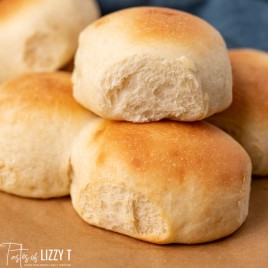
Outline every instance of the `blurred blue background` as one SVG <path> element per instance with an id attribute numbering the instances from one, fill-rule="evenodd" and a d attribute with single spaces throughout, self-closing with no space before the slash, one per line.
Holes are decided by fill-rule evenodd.
<path id="1" fill-rule="evenodd" d="M 221 32 L 229 48 L 244 47 L 261 49 L 262 50 L 268 51 L 268 0 L 150 0 L 143 1 L 139 0 L 98 0 L 103 15 L 117 10 L 129 7 L 146 5 L 155 6 L 169 7 L 185 11 L 197 15 L 210 23 Z"/>

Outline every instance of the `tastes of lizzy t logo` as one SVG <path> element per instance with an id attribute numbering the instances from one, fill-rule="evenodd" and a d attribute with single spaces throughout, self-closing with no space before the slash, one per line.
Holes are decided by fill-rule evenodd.
<path id="1" fill-rule="evenodd" d="M 32 252 L 28 249 L 23 247 L 23 244 L 9 242 L 5 243 L 0 243 L 0 267 L 7 267 L 12 264 L 12 265 L 17 264 L 19 268 L 26 267 L 71 267 L 71 255 L 72 249 L 42 249 L 38 251 Z"/>

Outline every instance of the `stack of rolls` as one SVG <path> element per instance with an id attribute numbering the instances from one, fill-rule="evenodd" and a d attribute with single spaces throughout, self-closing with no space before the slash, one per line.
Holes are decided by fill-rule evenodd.
<path id="1" fill-rule="evenodd" d="M 70 61 L 74 54 L 78 44 L 78 35 L 89 23 L 98 18 L 99 14 L 98 6 L 94 0 L 1 0 L 0 5 L 0 126 L 0 190 L 25 197 L 38 198 L 49 198 L 70 195 L 70 174 L 71 170 L 70 159 L 72 144 L 76 136 L 87 123 L 95 117 L 91 112 L 85 109 L 74 100 L 72 93 L 71 73 L 54 72 Z"/>
<path id="2" fill-rule="evenodd" d="M 1 0 L 0 11 L 6 16 L 1 16 L 0 24 L 0 81 L 4 83 L 0 87 L 0 190 L 25 197 L 40 198 L 51 198 L 71 194 L 73 207 L 82 218 L 90 224 L 157 244 L 178 243 L 194 244 L 215 240 L 235 232 L 246 219 L 248 212 L 251 175 L 251 161 L 245 150 L 230 136 L 215 126 L 201 120 L 213 116 L 229 107 L 232 101 L 232 71 L 226 46 L 220 34 L 210 25 L 198 17 L 180 11 L 164 8 L 149 7 L 126 9 L 106 16 L 91 23 L 80 35 L 72 82 L 70 73 L 60 72 L 23 73 L 57 70 L 70 61 L 76 47 L 76 38 L 84 26 L 96 19 L 99 13 L 94 1 L 17 0 L 16 19 L 7 0 Z M 11 46 L 16 34 L 21 37 L 18 46 Z M 18 27 L 22 21 L 25 27 Z M 62 13 L 59 17 L 58 8 Z"/>
<path id="3" fill-rule="evenodd" d="M 246 152 L 236 141 L 219 129 L 201 120 L 226 109 L 232 102 L 232 78 L 230 62 L 225 44 L 219 33 L 205 21 L 186 13 L 164 8 L 143 7 L 124 10 L 108 15 L 94 22 L 81 33 L 75 61 L 75 67 L 73 76 L 74 96 L 79 103 L 101 117 L 91 123 L 83 129 L 74 143 L 71 159 L 72 171 L 71 197 L 74 208 L 85 221 L 94 225 L 150 242 L 161 244 L 172 243 L 184 243 L 191 244 L 211 241 L 228 235 L 238 229 L 244 221 L 248 213 L 249 196 L 251 176 L 251 162 Z"/>

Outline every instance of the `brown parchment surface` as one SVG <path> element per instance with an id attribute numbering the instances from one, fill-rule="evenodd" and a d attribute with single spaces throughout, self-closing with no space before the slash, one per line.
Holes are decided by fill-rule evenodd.
<path id="1" fill-rule="evenodd" d="M 65 198 L 46 200 L 35 200 L 18 197 L 0 192 L 0 244 L 7 243 L 15 243 L 22 244 L 28 255 L 38 254 L 38 262 L 28 261 L 33 266 L 26 266 L 21 262 L 22 267 L 70 267 L 81 268 L 94 267 L 98 268 L 107 267 L 144 267 L 148 268 L 171 267 L 237 267 L 268 267 L 268 178 L 254 178 L 252 184 L 249 216 L 247 220 L 239 230 L 232 235 L 224 239 L 210 243 L 199 245 L 155 245 L 144 242 L 122 235 L 91 226 L 84 222 L 73 209 L 69 198 Z M 7 266 L 7 244 L 0 246 L 0 267 L 19 267 L 21 263 L 15 263 L 14 259 L 10 260 Z M 44 256 L 46 250 L 53 250 L 58 249 L 64 250 L 62 260 L 47 260 Z M 40 260 L 40 253 L 43 249 L 43 261 Z M 69 261 L 67 254 L 67 249 L 71 250 Z M 10 252 L 9 258 L 19 252 Z M 53 253 L 50 258 L 60 258 Z"/>

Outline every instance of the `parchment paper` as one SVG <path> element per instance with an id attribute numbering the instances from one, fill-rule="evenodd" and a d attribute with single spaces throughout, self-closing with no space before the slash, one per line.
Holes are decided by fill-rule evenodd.
<path id="1" fill-rule="evenodd" d="M 262 178 L 254 178 L 252 186 L 249 217 L 243 226 L 234 234 L 224 239 L 211 243 L 190 246 L 184 245 L 171 245 L 163 246 L 150 244 L 122 235 L 97 228 L 89 225 L 80 218 L 73 209 L 69 198 L 45 200 L 35 200 L 18 197 L 0 192 L 0 245 L 0 267 L 24 267 L 71 267 L 80 268 L 95 267 L 99 268 L 106 267 L 144 267 L 148 268 L 171 267 L 237 267 L 258 267 L 268 267 L 268 179 Z M 17 264 L 12 257 L 21 251 L 10 251 L 9 262 L 7 266 L 7 254 L 9 244 L 11 249 L 16 249 L 21 246 L 28 255 L 33 257 L 25 266 L 24 260 Z M 60 259 L 55 250 L 61 250 L 63 259 Z M 56 260 L 47 260 L 51 251 L 51 257 Z M 9 243 L 18 243 L 18 247 Z M 33 256 L 37 257 L 35 264 Z M 41 250 L 43 257 L 41 262 Z"/>

